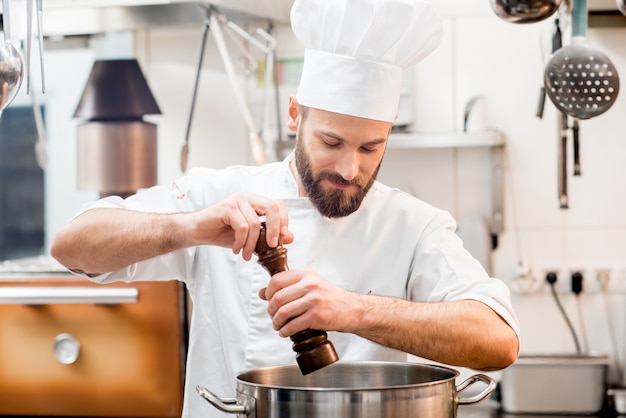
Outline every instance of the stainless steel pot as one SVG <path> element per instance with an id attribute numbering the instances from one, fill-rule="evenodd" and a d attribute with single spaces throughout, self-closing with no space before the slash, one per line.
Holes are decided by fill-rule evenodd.
<path id="1" fill-rule="evenodd" d="M 237 398 L 221 398 L 202 386 L 195 387 L 199 394 L 217 408 L 222 411 L 244 417 L 268 418 L 289 417 L 330 418 L 334 417 L 373 418 L 391 417 L 398 418 L 408 417 L 455 418 L 458 405 L 478 403 L 494 392 L 496 381 L 483 374 L 475 374 L 456 387 L 455 379 L 460 373 L 456 370 L 440 366 L 411 363 L 389 362 L 338 362 L 308 375 L 303 375 L 297 366 L 278 366 L 256 369 L 240 374 L 237 378 Z M 459 394 L 478 381 L 487 385 L 479 394 L 459 399 Z"/>

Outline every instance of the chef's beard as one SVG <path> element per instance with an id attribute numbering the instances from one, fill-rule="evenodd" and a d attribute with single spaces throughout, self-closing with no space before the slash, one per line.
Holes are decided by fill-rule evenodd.
<path id="1" fill-rule="evenodd" d="M 336 218 L 348 216 L 357 210 L 374 182 L 380 167 L 380 163 L 368 181 L 358 178 L 350 181 L 346 180 L 340 175 L 334 172 L 326 171 L 321 171 L 316 174 L 313 171 L 310 158 L 305 149 L 301 139 L 297 137 L 295 148 L 295 158 L 296 168 L 309 199 L 322 215 L 329 218 Z M 338 189 L 333 189 L 326 191 L 322 188 L 321 181 L 325 179 L 338 184 L 356 186 L 356 191 L 352 193 Z"/>

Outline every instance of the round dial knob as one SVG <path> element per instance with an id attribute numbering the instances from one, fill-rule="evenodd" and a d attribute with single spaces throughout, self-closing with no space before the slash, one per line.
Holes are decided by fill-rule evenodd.
<path id="1" fill-rule="evenodd" d="M 80 352 L 80 343 L 70 334 L 63 333 L 56 336 L 54 343 L 54 354 L 56 358 L 60 363 L 65 364 L 73 364 L 78 359 Z"/>

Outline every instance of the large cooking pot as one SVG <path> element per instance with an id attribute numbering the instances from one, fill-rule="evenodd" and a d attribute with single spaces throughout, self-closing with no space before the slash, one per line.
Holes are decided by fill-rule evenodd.
<path id="1" fill-rule="evenodd" d="M 455 379 L 461 373 L 447 367 L 413 363 L 389 362 L 339 362 L 304 376 L 297 366 L 276 366 L 251 370 L 237 376 L 237 398 L 221 398 L 201 386 L 195 387 L 199 394 L 217 408 L 222 411 L 244 417 L 268 418 L 289 417 L 325 418 L 340 417 L 362 418 L 411 417 L 450 418 L 456 417 L 458 404 L 472 404 L 482 401 L 494 391 L 497 382 L 483 374 L 475 374 L 456 387 Z M 475 396 L 460 399 L 457 395 L 479 380 L 488 386 Z"/>

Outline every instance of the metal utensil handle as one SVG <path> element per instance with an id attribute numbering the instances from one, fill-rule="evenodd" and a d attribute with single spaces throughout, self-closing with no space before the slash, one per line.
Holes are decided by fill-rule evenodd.
<path id="1" fill-rule="evenodd" d="M 569 202 L 567 188 L 567 138 L 568 120 L 566 114 L 559 112 L 558 116 L 559 120 L 558 122 L 559 126 L 558 165 L 558 191 L 559 205 L 560 209 L 569 209 Z"/>
<path id="2" fill-rule="evenodd" d="M 189 150 L 189 145 L 190 133 L 197 99 L 198 89 L 204 58 L 210 22 L 209 21 L 208 13 L 210 13 L 210 9 L 209 9 L 205 18 L 203 26 L 202 38 L 201 42 L 199 58 L 195 76 L 191 104 L 187 124 L 185 136 L 185 141 L 181 153 L 181 170 L 184 174 L 187 170 Z"/>
<path id="3" fill-rule="evenodd" d="M 11 44 L 10 17 L 9 0 L 2 0 L 3 10 L 2 17 L 3 15 L 3 32 L 4 36 L 5 44 Z"/>
<path id="4" fill-rule="evenodd" d="M 572 37 L 586 37 L 587 27 L 588 22 L 587 11 L 587 0 L 574 0 L 572 10 Z"/>
<path id="5" fill-rule="evenodd" d="M 109 304 L 136 303 L 138 299 L 138 288 L 103 288 L 81 287 L 25 287 L 0 287 L 0 304 L 42 305 L 55 304 Z"/>
<path id="6" fill-rule="evenodd" d="M 465 405 L 477 403 L 483 400 L 488 396 L 492 394 L 496 387 L 496 381 L 490 377 L 486 375 L 482 374 L 477 374 L 470 377 L 460 384 L 457 388 L 457 393 L 461 393 L 473 384 L 480 381 L 488 385 L 485 389 L 478 394 L 474 396 L 466 398 L 459 398 L 458 403 L 461 405 Z"/>
<path id="7" fill-rule="evenodd" d="M 31 74 L 31 66 L 30 61 L 31 55 L 32 33 L 32 24 L 33 0 L 27 0 L 27 24 L 26 47 L 26 71 L 27 69 L 26 78 L 26 94 L 30 94 Z"/>
<path id="8" fill-rule="evenodd" d="M 36 4 L 37 14 L 36 18 L 37 20 L 39 55 L 40 61 L 41 85 L 42 93 L 45 93 L 46 88 L 45 85 L 44 57 L 44 50 L 43 27 L 43 9 L 42 0 L 36 0 Z"/>
<path id="9" fill-rule="evenodd" d="M 576 177 L 581 175 L 580 152 L 580 142 L 579 123 L 577 118 L 574 118 L 573 123 L 572 129 L 573 137 L 573 146 L 574 164 L 574 168 L 573 173 Z"/>
<path id="10" fill-rule="evenodd" d="M 234 414 L 247 414 L 247 409 L 245 406 L 237 404 L 237 400 L 233 398 L 221 398 L 213 393 L 207 389 L 197 385 L 196 390 L 199 394 L 201 396 L 215 407 L 223 412 Z"/>

